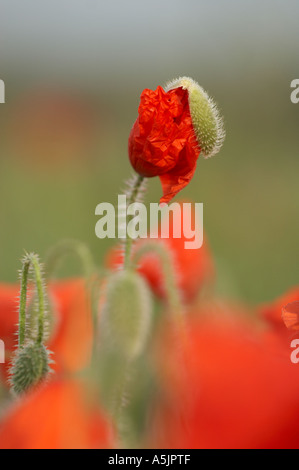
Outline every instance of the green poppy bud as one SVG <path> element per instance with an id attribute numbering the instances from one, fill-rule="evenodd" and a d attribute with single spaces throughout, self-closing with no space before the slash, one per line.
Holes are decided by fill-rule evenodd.
<path id="1" fill-rule="evenodd" d="M 50 371 L 49 365 L 52 361 L 50 360 L 49 353 L 43 344 L 39 344 L 29 343 L 17 351 L 11 370 L 11 382 L 14 393 L 21 394 L 31 387 L 42 381 Z"/>
<path id="2" fill-rule="evenodd" d="M 166 91 L 180 87 L 187 90 L 192 123 L 202 155 L 206 158 L 210 157 L 218 153 L 223 143 L 225 137 L 225 133 L 223 124 L 223 120 L 214 101 L 198 83 L 189 77 L 181 77 L 168 83 L 166 87 Z"/>
<path id="3" fill-rule="evenodd" d="M 132 270 L 124 270 L 113 274 L 109 279 L 106 290 L 106 299 L 102 314 L 102 328 L 103 338 L 108 347 L 118 351 L 128 360 L 134 359 L 141 353 L 145 346 L 150 326 L 152 311 L 152 304 L 151 295 L 145 282 L 141 276 Z"/>

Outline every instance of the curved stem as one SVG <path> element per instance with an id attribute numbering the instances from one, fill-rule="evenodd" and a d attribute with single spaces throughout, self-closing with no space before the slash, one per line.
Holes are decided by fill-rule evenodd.
<path id="1" fill-rule="evenodd" d="M 92 363 L 96 359 L 97 355 L 98 326 L 98 319 L 99 315 L 98 308 L 102 291 L 102 285 L 101 285 L 107 274 L 104 270 L 97 269 L 94 277 L 90 281 L 89 285 L 91 298 L 92 320 L 93 328 L 93 338 L 92 359 Z"/>
<path id="2" fill-rule="evenodd" d="M 85 244 L 78 240 L 68 239 L 69 240 L 64 240 L 58 243 L 52 248 L 48 251 L 45 262 L 47 277 L 51 277 L 57 266 L 61 260 L 61 258 L 69 254 L 75 254 L 80 261 L 83 269 L 84 275 L 88 278 L 94 269 L 94 262 L 90 251 Z"/>
<path id="3" fill-rule="evenodd" d="M 44 294 L 43 285 L 40 267 L 37 256 L 32 257 L 32 262 L 35 274 L 35 279 L 37 291 L 39 308 L 38 319 L 38 331 L 37 342 L 38 344 L 42 344 L 44 336 L 44 323 L 45 309 Z"/>
<path id="4" fill-rule="evenodd" d="M 91 306 L 92 311 L 93 333 L 94 336 L 93 341 L 93 352 L 95 351 L 97 334 L 97 326 L 98 314 L 97 310 L 98 296 L 96 296 L 94 291 L 98 288 L 100 281 L 104 276 L 102 272 L 98 269 L 95 266 L 93 258 L 89 249 L 83 242 L 72 239 L 67 239 L 58 243 L 52 248 L 48 252 L 46 259 L 46 272 L 48 277 L 52 277 L 54 272 L 62 258 L 69 254 L 74 254 L 81 263 L 83 274 L 87 281 L 86 287 L 90 289 L 91 297 L 92 301 Z"/>
<path id="5" fill-rule="evenodd" d="M 30 267 L 33 268 L 38 299 L 38 324 L 37 343 L 41 344 L 44 337 L 44 328 L 45 306 L 43 282 L 38 255 L 32 253 L 30 254 L 26 254 L 23 260 L 23 264 L 21 274 L 21 289 L 20 296 L 19 319 L 19 347 L 22 347 L 25 341 L 26 331 L 26 315 L 27 295 L 29 276 Z"/>
<path id="6" fill-rule="evenodd" d="M 30 261 L 24 259 L 22 267 L 21 276 L 20 300 L 19 309 L 19 333 L 18 344 L 20 348 L 25 341 L 26 325 L 26 314 L 27 294 L 28 278 L 30 263 Z"/>
<path id="7" fill-rule="evenodd" d="M 129 381 L 130 363 L 124 364 L 123 369 L 119 378 L 119 386 L 115 388 L 115 392 L 114 399 L 115 403 L 112 411 L 112 415 L 117 427 L 119 442 L 120 445 L 124 445 L 126 442 L 126 437 L 128 430 L 127 428 L 125 433 L 123 429 L 128 427 L 124 421 L 124 417 L 125 399 Z"/>
<path id="8" fill-rule="evenodd" d="M 127 194 L 126 193 L 127 199 L 127 208 L 131 204 L 139 200 L 143 190 L 143 184 L 145 180 L 144 176 L 136 175 L 132 181 L 128 183 L 129 188 Z M 133 239 L 127 236 L 126 237 L 125 241 L 124 260 L 124 267 L 126 268 L 130 267 L 131 261 L 130 256 L 131 258 L 131 254 Z M 127 224 L 127 214 L 125 221 Z"/>

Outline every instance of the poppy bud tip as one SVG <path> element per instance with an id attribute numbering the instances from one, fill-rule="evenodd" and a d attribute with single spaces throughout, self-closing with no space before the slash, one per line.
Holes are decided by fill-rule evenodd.
<path id="1" fill-rule="evenodd" d="M 188 95 L 190 111 L 193 126 L 199 147 L 204 158 L 208 158 L 218 153 L 225 139 L 225 133 L 223 119 L 220 115 L 218 108 L 215 102 L 199 84 L 191 78 L 187 77 L 181 77 L 171 81 L 166 84 L 165 91 L 180 87 L 188 91 Z"/>

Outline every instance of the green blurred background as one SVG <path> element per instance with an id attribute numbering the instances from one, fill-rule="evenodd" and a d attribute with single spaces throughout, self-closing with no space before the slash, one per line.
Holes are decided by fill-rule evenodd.
<path id="1" fill-rule="evenodd" d="M 250 302 L 266 301 L 280 294 L 293 284 L 299 284 L 298 242 L 299 226 L 299 177 L 298 140 L 299 106 L 290 102 L 290 82 L 299 76 L 299 56 L 298 1 L 261 1 L 213 0 L 208 2 L 192 0 L 137 1 L 55 0 L 51 2 L 4 0 L 1 5 L 0 77 L 6 84 L 6 103 L 0 105 L 0 280 L 15 283 L 23 250 L 36 250 L 43 258 L 48 248 L 63 238 L 75 238 L 87 242 L 99 264 L 114 240 L 97 240 L 94 229 L 97 218 L 94 213 L 97 204 L 104 201 L 115 203 L 124 181 L 132 173 L 127 155 L 128 134 L 137 114 L 140 93 L 145 88 L 154 88 L 177 76 L 188 75 L 198 81 L 217 101 L 225 118 L 227 137 L 221 153 L 207 161 L 200 158 L 194 179 L 180 195 L 204 204 L 204 225 L 218 268 L 218 292 Z M 146 202 L 158 201 L 161 194 L 160 182 L 154 178 L 150 182 Z M 63 274 L 71 274 L 76 265 Z"/>

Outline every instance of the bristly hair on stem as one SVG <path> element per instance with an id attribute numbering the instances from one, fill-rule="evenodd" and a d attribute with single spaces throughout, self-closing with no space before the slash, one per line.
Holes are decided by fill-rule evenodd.
<path id="1" fill-rule="evenodd" d="M 26 253 L 22 261 L 20 301 L 19 312 L 19 330 L 18 347 L 12 361 L 10 372 L 10 381 L 13 392 L 18 395 L 24 392 L 44 379 L 51 372 L 50 365 L 53 362 L 50 357 L 50 353 L 44 345 L 45 327 L 45 314 L 46 310 L 45 301 L 45 289 L 42 274 L 41 266 L 38 255 L 31 253 Z M 31 331 L 35 329 L 35 325 L 27 325 L 27 292 L 31 274 L 33 274 L 37 300 L 37 319 L 36 332 Z"/>
<path id="2" fill-rule="evenodd" d="M 120 213 L 118 213 L 119 221 L 119 227 L 126 233 L 126 237 L 123 240 L 124 262 L 123 267 L 130 268 L 131 260 L 131 251 L 133 243 L 133 240 L 127 236 L 127 209 L 129 205 L 136 202 L 140 203 L 144 201 L 144 196 L 147 186 L 147 178 L 137 174 L 134 174 L 130 179 L 126 181 L 125 186 L 123 193 L 126 197 L 126 207 L 121 209 Z"/>
<path id="3" fill-rule="evenodd" d="M 26 338 L 27 320 L 26 314 L 28 285 L 32 274 L 33 274 L 37 300 L 37 308 L 38 312 L 37 321 L 37 332 L 36 339 L 39 344 L 43 342 L 45 333 L 46 313 L 46 304 L 45 287 L 43 277 L 43 270 L 37 254 L 33 253 L 26 253 L 22 261 L 20 295 L 19 316 L 19 348 L 24 344 Z"/>

